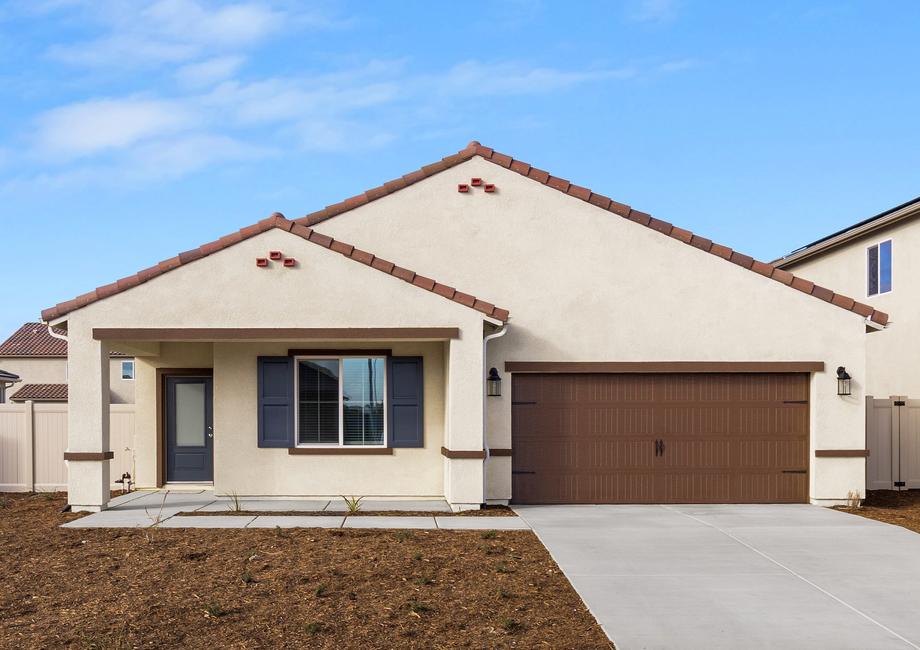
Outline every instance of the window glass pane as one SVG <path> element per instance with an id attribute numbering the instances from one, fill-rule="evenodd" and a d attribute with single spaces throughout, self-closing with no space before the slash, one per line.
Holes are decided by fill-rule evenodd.
<path id="1" fill-rule="evenodd" d="M 339 403 L 339 362 L 336 358 L 326 360 L 302 360 L 298 362 L 298 442 L 303 444 L 316 443 L 328 443 L 337 444 L 339 440 L 338 409 Z"/>
<path id="2" fill-rule="evenodd" d="M 121 369 L 122 379 L 129 380 L 134 379 L 134 361 L 123 361 L 121 365 Z"/>
<path id="3" fill-rule="evenodd" d="M 191 446 L 202 447 L 205 443 L 205 383 L 177 383 L 175 387 L 176 437 L 176 445 L 180 447 Z"/>
<path id="4" fill-rule="evenodd" d="M 868 295 L 874 295 L 878 293 L 879 289 L 878 262 L 878 246 L 872 246 L 867 250 L 868 257 L 867 261 L 868 275 L 867 286 L 868 284 Z"/>
<path id="5" fill-rule="evenodd" d="M 879 293 L 891 291 L 892 287 L 892 243 L 890 240 L 879 244 Z"/>
<path id="6" fill-rule="evenodd" d="M 384 441 L 384 384 L 385 360 L 381 358 L 343 358 L 343 413 L 344 445 L 382 445 Z"/>

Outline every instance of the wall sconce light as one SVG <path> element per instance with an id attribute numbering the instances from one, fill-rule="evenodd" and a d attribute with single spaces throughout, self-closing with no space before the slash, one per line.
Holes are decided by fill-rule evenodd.
<path id="1" fill-rule="evenodd" d="M 838 367 L 836 372 L 837 376 L 837 395 L 842 396 L 846 396 L 851 395 L 851 377 L 843 366 Z"/>
<path id="2" fill-rule="evenodd" d="M 496 397 L 501 396 L 501 377 L 500 377 L 497 369 L 493 367 L 489 370 L 489 374 L 487 380 L 487 396 L 492 397 Z"/>

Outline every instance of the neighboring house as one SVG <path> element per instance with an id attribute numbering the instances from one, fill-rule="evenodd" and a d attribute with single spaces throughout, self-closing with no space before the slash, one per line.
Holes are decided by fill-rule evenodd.
<path id="1" fill-rule="evenodd" d="M 893 314 L 892 327 L 867 338 L 867 376 L 862 380 L 866 394 L 881 397 L 903 395 L 920 398 L 920 357 L 917 353 L 917 333 L 920 329 L 920 306 L 915 289 L 920 282 L 920 202 L 917 198 L 804 246 L 774 262 L 777 266 L 841 290 L 881 310 Z"/>
<path id="2" fill-rule="evenodd" d="M 20 328 L 0 345 L 0 364 L 7 371 L 19 376 L 19 383 L 5 393 L 0 389 L 0 404 L 6 401 L 19 402 L 28 400 L 39 401 L 68 402 L 67 340 L 50 335 L 44 323 L 32 322 L 23 324 Z M 109 367 L 110 403 L 134 403 L 134 360 L 120 352 L 112 352 Z M 65 331 L 55 331 L 61 336 L 66 335 Z"/>
<path id="3" fill-rule="evenodd" d="M 920 381 L 917 333 L 920 329 L 920 307 L 915 290 L 920 281 L 920 197 L 815 241 L 774 262 L 777 266 L 831 285 L 863 300 L 874 307 L 895 314 L 889 328 L 867 337 L 867 361 L 865 377 L 861 381 L 864 394 L 873 398 L 867 401 L 866 436 L 870 456 L 867 466 L 867 488 L 872 489 L 920 489 Z"/>
<path id="4" fill-rule="evenodd" d="M 44 320 L 67 331 L 70 346 L 69 501 L 76 510 L 104 509 L 109 497 L 108 393 L 105 373 L 109 350 L 118 349 L 136 357 L 135 478 L 139 486 L 190 484 L 243 495 L 443 497 L 457 510 L 492 503 L 844 502 L 849 492 L 864 491 L 864 402 L 858 380 L 865 376 L 866 326 L 885 326 L 887 314 L 473 142 L 457 154 L 301 219 L 289 220 L 279 214 L 42 312 Z M 853 395 L 838 395 L 835 369 L 844 365 L 857 381 Z"/>
<path id="5" fill-rule="evenodd" d="M 13 373 L 0 369 L 0 404 L 4 403 L 6 392 L 17 383 L 21 381 L 20 377 Z"/>

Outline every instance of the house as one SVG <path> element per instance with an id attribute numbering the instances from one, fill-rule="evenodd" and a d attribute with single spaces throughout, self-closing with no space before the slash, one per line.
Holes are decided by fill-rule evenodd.
<path id="1" fill-rule="evenodd" d="M 866 433 L 870 452 L 868 479 L 870 489 L 920 489 L 920 401 L 920 375 L 917 371 L 918 361 L 916 333 L 920 327 L 920 309 L 912 290 L 920 276 L 920 261 L 915 253 L 920 247 L 920 196 L 802 247 L 775 262 L 776 266 L 835 287 L 866 302 L 876 308 L 896 315 L 890 326 L 867 337 L 866 347 L 867 358 L 863 392 L 869 396 Z"/>
<path id="2" fill-rule="evenodd" d="M 67 343 L 62 331 L 55 331 L 58 337 L 52 336 L 44 323 L 30 322 L 24 324 L 0 345 L 0 366 L 19 377 L 19 384 L 13 389 L 8 389 L 5 396 L 0 390 L 0 403 L 7 401 L 20 402 L 25 401 L 68 402 Z M 134 360 L 120 353 L 112 352 L 110 363 L 110 403 L 134 403 Z"/>
<path id="3" fill-rule="evenodd" d="M 279 214 L 43 311 L 43 320 L 67 332 L 70 354 L 69 501 L 76 510 L 100 510 L 109 501 L 108 358 L 112 349 L 136 357 L 135 478 L 139 486 L 192 485 L 245 495 L 440 497 L 459 510 L 487 503 L 841 502 L 865 486 L 863 429 L 866 328 L 885 327 L 889 316 L 880 310 L 742 254 L 474 142 L 460 152 L 318 212 L 291 221 Z M 842 365 L 854 377 L 852 395 L 838 395 L 835 370 Z"/>

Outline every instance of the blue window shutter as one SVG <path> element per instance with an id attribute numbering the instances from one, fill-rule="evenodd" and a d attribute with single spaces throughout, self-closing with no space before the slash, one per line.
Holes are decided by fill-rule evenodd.
<path id="1" fill-rule="evenodd" d="M 424 446 L 423 403 L 423 357 L 390 357 L 389 364 L 388 390 L 389 394 L 388 415 L 388 432 L 389 446 L 395 448 L 420 448 Z"/>
<path id="2" fill-rule="evenodd" d="M 294 384 L 293 361 L 292 357 L 281 357 L 259 356 L 258 361 L 258 446 L 264 448 L 288 448 L 294 446 Z"/>

